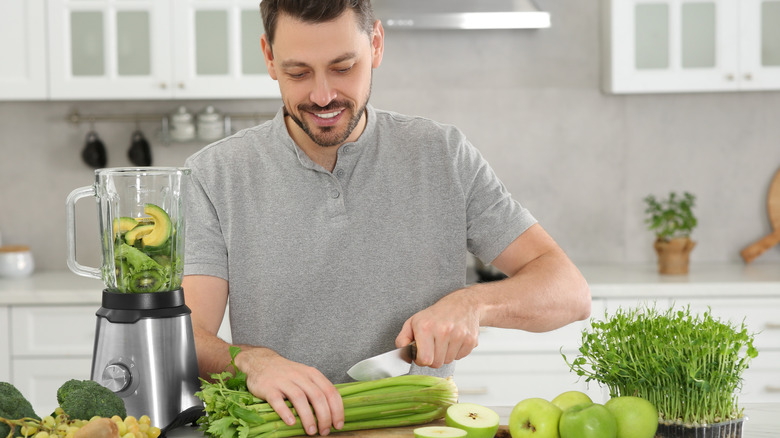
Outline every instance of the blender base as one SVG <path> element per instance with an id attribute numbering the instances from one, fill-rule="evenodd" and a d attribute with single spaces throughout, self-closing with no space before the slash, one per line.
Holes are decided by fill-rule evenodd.
<path id="1" fill-rule="evenodd" d="M 189 308 L 184 304 L 182 288 L 174 291 L 131 294 L 103 291 L 103 305 L 97 312 L 97 324 L 91 378 L 114 392 L 124 400 L 128 415 L 136 416 L 149 415 L 152 425 L 166 431 L 196 421 L 203 413 L 203 403 L 195 394 L 199 389 L 198 368 Z"/>

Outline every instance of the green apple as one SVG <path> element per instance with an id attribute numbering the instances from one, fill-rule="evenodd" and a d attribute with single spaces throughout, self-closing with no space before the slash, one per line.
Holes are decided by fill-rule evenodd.
<path id="1" fill-rule="evenodd" d="M 653 404 L 647 400 L 639 397 L 631 396 L 621 396 L 612 398 L 605 403 L 605 407 L 611 411 L 617 420 L 617 438 L 654 438 L 658 425 L 658 414 L 657 410 Z"/>
<path id="2" fill-rule="evenodd" d="M 467 436 L 467 432 L 465 430 L 453 427 L 443 426 L 428 426 L 424 427 L 416 428 L 413 431 L 415 438 L 462 438 Z"/>
<path id="3" fill-rule="evenodd" d="M 617 438 L 617 422 L 615 417 L 610 410 L 600 404 L 592 403 L 578 405 L 571 407 L 562 413 L 559 424 L 560 438 Z"/>
<path id="4" fill-rule="evenodd" d="M 499 415 L 491 409 L 474 403 L 455 403 L 447 408 L 445 415 L 445 423 L 447 426 L 461 429 L 467 432 L 468 438 L 493 438 L 499 427 Z"/>
<path id="5" fill-rule="evenodd" d="M 509 430 L 512 438 L 559 438 L 559 434 L 558 427 L 562 412 L 560 408 L 549 401 L 541 398 L 529 398 L 518 402 L 510 413 L 509 422 Z"/>
<path id="6" fill-rule="evenodd" d="M 586 394 L 580 391 L 573 390 L 564 392 L 555 397 L 551 402 L 557 406 L 563 411 L 565 411 L 569 408 L 581 404 L 589 404 L 593 403 L 590 397 Z"/>

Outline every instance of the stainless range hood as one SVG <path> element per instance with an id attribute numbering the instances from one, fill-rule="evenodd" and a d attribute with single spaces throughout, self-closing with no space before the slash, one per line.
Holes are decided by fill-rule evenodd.
<path id="1" fill-rule="evenodd" d="M 372 4 L 377 17 L 386 28 L 425 29 L 529 29 L 550 27 L 550 13 L 539 10 L 533 0 L 372 0 Z"/>

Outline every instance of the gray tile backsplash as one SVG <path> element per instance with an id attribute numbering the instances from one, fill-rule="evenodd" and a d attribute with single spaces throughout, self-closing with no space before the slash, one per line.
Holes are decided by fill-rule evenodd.
<path id="1" fill-rule="evenodd" d="M 766 209 L 766 191 L 771 178 L 780 165 L 780 92 L 757 92 L 616 96 L 603 94 L 599 87 L 601 59 L 598 2 L 556 2 L 545 0 L 538 5 L 552 13 L 553 25 L 550 29 L 486 31 L 387 31 L 384 64 L 375 72 L 372 103 L 380 108 L 424 116 L 459 126 L 492 164 L 511 192 L 531 211 L 577 263 L 640 263 L 653 261 L 652 236 L 644 225 L 644 195 L 686 190 L 696 194 L 699 225 L 693 236 L 698 244 L 691 257 L 694 263 L 740 261 L 739 250 L 771 231 Z M 238 101 L 44 102 L 0 102 L 0 230 L 4 244 L 30 244 L 39 270 L 65 270 L 65 198 L 72 189 L 91 184 L 94 173 L 81 162 L 80 153 L 89 125 L 71 126 L 64 118 L 73 107 L 84 113 L 166 113 L 182 103 L 195 112 L 209 103 L 229 112 L 276 111 L 279 101 Z M 78 210 L 78 261 L 95 266 L 100 262 L 95 204 L 82 200 Z M 131 134 L 135 127 L 132 123 L 99 123 L 95 127 L 108 149 L 108 166 L 127 166 Z M 203 144 L 164 144 L 158 140 L 159 124 L 144 121 L 140 126 L 152 144 L 153 165 L 179 165 Z M 780 261 L 780 246 L 762 255 L 760 261 Z"/>

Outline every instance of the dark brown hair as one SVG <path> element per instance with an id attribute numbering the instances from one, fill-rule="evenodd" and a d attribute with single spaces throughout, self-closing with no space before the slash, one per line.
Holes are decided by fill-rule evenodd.
<path id="1" fill-rule="evenodd" d="M 348 8 L 354 11 L 359 28 L 370 36 L 373 30 L 375 18 L 370 0 L 262 0 L 260 4 L 261 16 L 268 41 L 272 46 L 278 17 L 282 14 L 286 14 L 300 21 L 312 23 L 320 23 L 335 20 Z"/>

